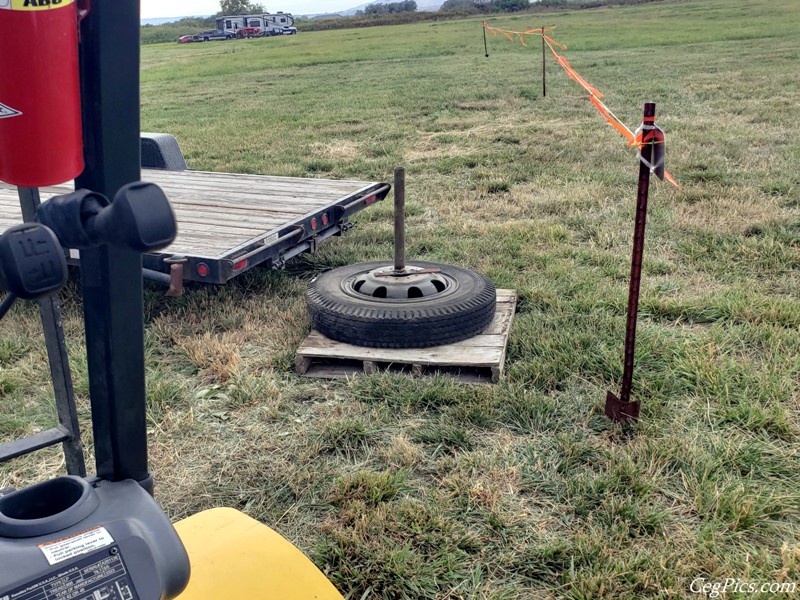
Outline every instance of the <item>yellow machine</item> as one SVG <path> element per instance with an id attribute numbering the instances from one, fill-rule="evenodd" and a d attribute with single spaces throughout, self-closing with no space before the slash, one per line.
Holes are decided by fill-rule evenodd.
<path id="1" fill-rule="evenodd" d="M 178 522 L 175 527 L 190 557 L 192 572 L 189 584 L 178 600 L 203 600 L 271 598 L 285 600 L 342 600 L 342 596 L 313 563 L 287 540 L 268 527 L 234 509 L 218 508 L 204 511 Z"/>

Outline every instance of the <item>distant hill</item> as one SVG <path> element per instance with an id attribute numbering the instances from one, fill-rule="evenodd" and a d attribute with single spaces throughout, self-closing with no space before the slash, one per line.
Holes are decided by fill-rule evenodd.
<path id="1" fill-rule="evenodd" d="M 192 18 L 207 18 L 212 15 L 191 15 L 189 16 L 183 16 L 160 18 L 141 19 L 141 25 L 160 25 L 179 21 L 183 19 Z"/>
<path id="2" fill-rule="evenodd" d="M 362 11 L 367 7 L 373 4 L 392 2 L 396 0 L 386 0 L 383 2 L 372 2 L 366 3 L 344 10 L 336 11 L 336 13 L 327 13 L 306 15 L 302 15 L 311 18 L 332 18 L 342 16 L 354 16 L 358 11 Z M 439 9 L 445 0 L 417 0 L 418 11 L 435 11 Z"/>
<path id="3" fill-rule="evenodd" d="M 440 9 L 444 1 L 430 0 L 417 0 L 418 11 L 436 11 Z"/>

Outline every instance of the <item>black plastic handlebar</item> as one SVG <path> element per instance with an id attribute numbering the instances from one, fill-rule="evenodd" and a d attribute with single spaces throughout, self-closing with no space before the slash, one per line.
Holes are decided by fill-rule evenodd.
<path id="1" fill-rule="evenodd" d="M 67 194 L 53 197 L 39 206 L 36 213 L 39 222 L 51 228 L 65 248 L 86 249 L 105 244 L 144 253 L 161 249 L 173 241 L 177 232 L 175 216 L 163 191 L 154 183 L 136 182 L 124 186 L 117 192 L 112 203 L 102 194 L 83 189 Z"/>

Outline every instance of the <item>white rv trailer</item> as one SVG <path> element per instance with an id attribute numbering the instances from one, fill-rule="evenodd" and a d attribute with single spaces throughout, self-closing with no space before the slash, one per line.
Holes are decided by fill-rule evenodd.
<path id="1" fill-rule="evenodd" d="M 240 29 L 247 27 L 252 28 L 256 28 L 260 31 L 262 35 L 279 35 L 283 33 L 286 28 L 294 27 L 295 18 L 289 13 L 279 12 L 272 14 L 241 15 L 233 16 L 224 16 L 216 18 L 216 28 L 222 30 L 236 32 Z"/>

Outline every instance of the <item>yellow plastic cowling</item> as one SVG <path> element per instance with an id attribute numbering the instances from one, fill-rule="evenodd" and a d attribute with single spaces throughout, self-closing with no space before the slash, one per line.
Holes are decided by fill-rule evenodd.
<path id="1" fill-rule="evenodd" d="M 315 565 L 299 550 L 275 531 L 238 511 L 228 508 L 215 508 L 194 515 L 176 523 L 175 527 L 185 546 L 191 562 L 191 578 L 185 591 L 179 596 L 179 600 L 274 600 L 343 600 L 342 596 Z"/>

